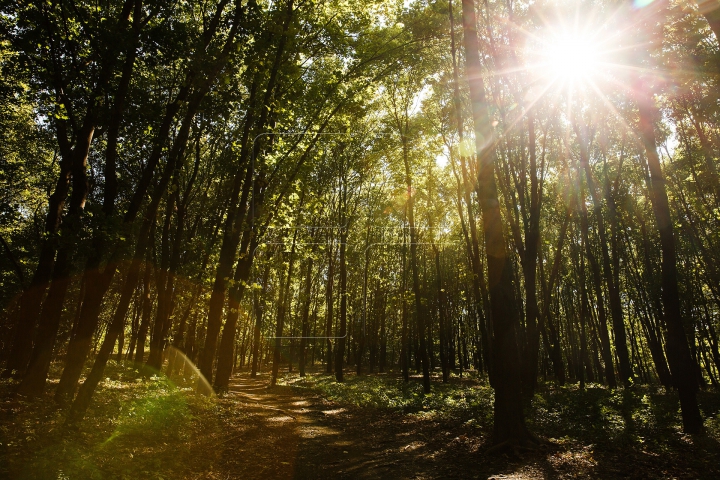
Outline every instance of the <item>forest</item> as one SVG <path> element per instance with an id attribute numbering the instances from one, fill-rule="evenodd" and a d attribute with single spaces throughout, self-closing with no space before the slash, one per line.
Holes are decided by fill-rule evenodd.
<path id="1" fill-rule="evenodd" d="M 0 1 L 0 472 L 3 478 L 719 478 L 720 461 L 720 2 L 709 0 L 50 0 L 34 2 Z"/>

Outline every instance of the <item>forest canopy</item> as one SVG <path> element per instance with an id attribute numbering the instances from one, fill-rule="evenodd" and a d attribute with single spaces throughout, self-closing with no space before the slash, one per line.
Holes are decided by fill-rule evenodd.
<path id="1" fill-rule="evenodd" d="M 474 375 L 493 389 L 493 448 L 539 448 L 545 443 L 526 425 L 528 407 L 543 385 L 602 385 L 613 390 L 653 384 L 678 395 L 683 431 L 693 435 L 705 429 L 697 392 L 720 388 L 720 178 L 717 167 L 720 156 L 720 8 L 711 0 L 538 0 L 347 1 L 343 0 L 69 1 L 20 2 L 1 0 L 0 5 L 0 363 L 9 391 L 30 400 L 52 396 L 73 424 L 83 420 L 112 362 L 193 382 L 206 392 L 227 392 L 234 372 L 267 373 L 270 386 L 287 370 L 324 372 L 340 383 L 355 375 L 395 372 L 405 382 L 421 382 L 425 395 L 462 373 Z"/>

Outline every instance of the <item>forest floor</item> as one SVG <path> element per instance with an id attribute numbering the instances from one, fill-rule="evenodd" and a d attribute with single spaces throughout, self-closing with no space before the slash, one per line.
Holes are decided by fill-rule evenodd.
<path id="1" fill-rule="evenodd" d="M 345 384 L 335 384 L 332 377 L 315 372 L 302 379 L 296 374 L 286 374 L 277 387 L 269 388 L 266 374 L 253 379 L 245 372 L 233 377 L 229 392 L 213 398 L 195 395 L 190 385 L 177 384 L 162 376 L 143 377 L 131 368 L 112 365 L 84 422 L 73 429 L 63 425 L 64 416 L 49 395 L 32 403 L 11 395 L 11 383 L 0 384 L 0 478 L 126 478 L 253 479 L 375 478 L 408 479 L 443 478 L 558 478 L 720 478 L 720 393 L 701 393 L 700 399 L 708 430 L 702 435 L 692 436 L 681 434 L 677 397 L 649 387 L 635 387 L 628 391 L 613 391 L 591 384 L 584 392 L 575 387 L 542 387 L 528 411 L 529 427 L 550 443 L 545 449 L 520 455 L 488 454 L 492 427 L 492 390 L 475 378 L 453 376 L 448 384 L 433 383 L 433 394 L 423 396 L 416 378 L 406 385 L 396 375 L 348 375 Z"/>

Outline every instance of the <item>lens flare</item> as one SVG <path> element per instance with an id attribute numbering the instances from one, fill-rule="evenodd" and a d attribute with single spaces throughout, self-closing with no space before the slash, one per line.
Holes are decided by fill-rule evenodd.
<path id="1" fill-rule="evenodd" d="M 543 49 L 544 63 L 549 75 L 556 77 L 561 80 L 571 80 L 569 81 L 588 79 L 598 73 L 600 65 L 600 53 L 597 41 L 579 33 L 566 33 L 548 40 Z"/>

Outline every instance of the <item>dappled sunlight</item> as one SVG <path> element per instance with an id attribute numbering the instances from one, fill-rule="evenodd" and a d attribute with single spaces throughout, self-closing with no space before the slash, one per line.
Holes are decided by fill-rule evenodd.
<path id="1" fill-rule="evenodd" d="M 273 423 L 284 423 L 292 421 L 296 421 L 294 417 L 286 416 L 273 416 L 265 419 L 265 421 Z"/>
<path id="2" fill-rule="evenodd" d="M 672 469 L 676 448 L 697 448 L 708 454 L 704 462 L 714 462 L 711 452 L 718 447 L 716 436 L 703 440 L 678 433 L 678 406 L 676 397 L 653 388 L 637 387 L 631 392 L 615 391 L 590 383 L 583 392 L 575 386 L 559 387 L 544 385 L 533 401 L 530 413 L 531 427 L 550 441 L 549 449 L 509 460 L 485 455 L 491 431 L 492 390 L 470 379 L 441 386 L 431 395 L 417 397 L 393 375 L 359 377 L 332 390 L 324 375 L 310 374 L 301 381 L 292 374 L 283 378 L 295 387 L 280 386 L 269 390 L 265 379 L 255 379 L 243 374 L 232 378 L 229 394 L 212 399 L 196 395 L 190 386 L 176 386 L 165 377 L 155 376 L 128 382 L 128 389 L 114 389 L 109 381 L 102 384 L 102 398 L 77 437 L 56 437 L 33 441 L 45 444 L 35 452 L 45 460 L 36 464 L 36 472 L 61 470 L 67 476 L 113 472 L 128 468 L 128 461 L 139 472 L 175 460 L 175 477 L 195 478 L 203 467 L 217 471 L 232 471 L 247 478 L 291 477 L 313 478 L 345 474 L 363 478 L 432 474 L 443 477 L 461 477 L 470 469 L 489 478 L 570 478 L 578 476 L 614 477 L 628 461 L 646 467 Z M 386 390 L 385 405 L 358 406 L 369 399 L 359 393 Z M 720 409 L 716 397 L 702 397 L 708 416 L 714 419 Z M 133 371 L 114 365 L 109 373 L 113 382 L 131 376 Z M 44 428 L 29 424 L 18 434 L 27 436 L 31 427 L 40 437 Z M 115 409 L 113 421 L 102 420 L 102 415 Z M 22 418 L 33 419 L 38 412 L 27 411 Z"/>
<path id="3" fill-rule="evenodd" d="M 418 440 L 407 445 L 402 446 L 399 450 L 402 452 L 410 452 L 425 446 L 427 444 Z"/>
<path id="4" fill-rule="evenodd" d="M 423 479 L 720 478 L 720 0 L 417 0 L 360 2 L 331 0 L 161 2 L 76 0 L 2 3 L 0 18 L 0 479 L 171 478 L 199 480 L 355 478 Z"/>
<path id="5" fill-rule="evenodd" d="M 201 430 L 208 434 L 217 430 L 217 419 L 205 418 L 201 428 L 194 416 L 215 405 L 208 397 L 194 395 L 192 388 L 178 386 L 164 376 L 141 376 L 131 367 L 114 364 L 108 368 L 106 380 L 100 384 L 100 394 L 90 410 L 90 418 L 80 426 L 66 427 L 63 412 L 56 409 L 52 401 L 23 410 L 22 417 L 15 417 L 23 437 L 23 448 L 32 448 L 34 463 L 24 466 L 22 478 L 85 478 L 128 475 L 142 477 L 144 472 L 163 464 L 168 474 L 181 478 L 199 449 L 203 449 L 204 440 L 198 441 L 197 435 Z M 26 422 L 33 417 L 45 418 L 43 424 Z M 8 450 L 6 459 L 14 458 Z M 2 444 L 7 448 L 7 441 L 3 439 Z M 206 456 L 209 462 L 213 456 Z"/>
<path id="6" fill-rule="evenodd" d="M 337 415 L 337 414 L 345 412 L 347 410 L 344 408 L 337 408 L 339 409 L 325 410 L 321 412 L 325 415 Z"/>

